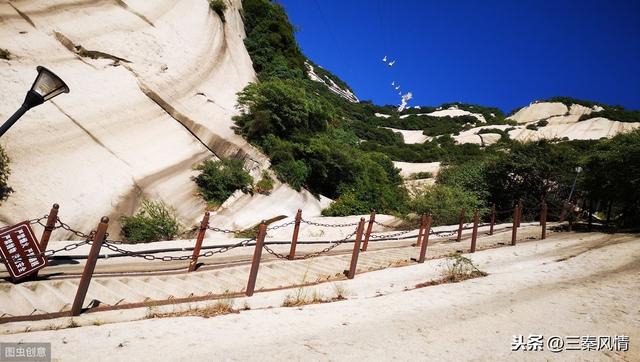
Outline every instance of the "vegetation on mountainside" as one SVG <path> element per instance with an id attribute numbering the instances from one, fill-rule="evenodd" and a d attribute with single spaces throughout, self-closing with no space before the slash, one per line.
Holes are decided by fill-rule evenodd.
<path id="1" fill-rule="evenodd" d="M 161 201 L 155 201 L 143 200 L 141 208 L 135 216 L 123 216 L 121 219 L 122 228 L 121 232 L 125 240 L 136 242 L 150 242 L 162 240 L 170 240 L 174 238 L 179 234 L 182 227 L 178 220 L 174 210 Z"/>
<path id="2" fill-rule="evenodd" d="M 226 21 L 224 13 L 227 9 L 227 5 L 225 1 L 223 0 L 209 0 L 209 5 L 211 9 L 212 10 L 217 13 L 223 22 L 225 22 Z"/>
<path id="3" fill-rule="evenodd" d="M 461 208 L 466 208 L 465 218 L 469 220 L 475 208 L 481 207 L 481 202 L 474 194 L 456 186 L 440 185 L 435 185 L 426 188 L 413 199 L 409 202 L 409 208 L 414 212 L 418 214 L 427 213 L 431 213 L 433 217 L 433 225 L 450 225 L 458 222 Z M 486 212 L 485 208 L 481 208 L 482 213 Z"/>
<path id="4" fill-rule="evenodd" d="M 8 156 L 0 145 L 0 202 L 6 200 L 9 195 L 13 190 L 8 184 L 8 180 L 10 173 L 10 167 L 9 169 L 10 160 Z"/>
<path id="5" fill-rule="evenodd" d="M 305 187 L 316 194 L 321 194 L 338 200 L 324 213 L 332 215 L 341 215 L 369 211 L 372 207 L 385 212 L 398 212 L 406 197 L 406 191 L 401 187 L 402 179 L 389 158 L 382 154 L 361 150 L 358 139 L 367 133 L 378 139 L 388 138 L 388 142 L 402 142 L 390 131 L 363 131 L 364 127 L 352 127 L 351 123 L 368 120 L 376 106 L 369 104 L 352 104 L 341 97 L 332 93 L 322 84 L 310 80 L 306 75 L 305 58 L 299 50 L 293 34 L 293 29 L 281 5 L 264 0 L 245 0 L 243 4 L 247 34 L 245 43 L 261 83 L 248 85 L 239 95 L 239 104 L 243 112 L 236 119 L 237 131 L 263 150 L 271 159 L 274 171 L 280 179 L 296 189 Z M 339 85 L 344 84 L 331 74 L 331 79 Z M 319 70 L 320 74 L 327 75 L 326 70 Z"/>
<path id="6" fill-rule="evenodd" d="M 256 184 L 254 188 L 254 191 L 261 194 L 268 194 L 273 190 L 274 186 L 274 181 L 270 174 L 266 169 L 262 173 L 261 178 Z"/>
<path id="7" fill-rule="evenodd" d="M 306 77 L 305 57 L 297 46 L 291 25 L 282 7 L 267 0 L 243 0 L 247 32 L 246 45 L 261 83 L 249 86 L 240 93 L 240 105 L 243 112 L 236 120 L 237 130 L 268 155 L 278 178 L 297 189 L 304 187 L 315 193 L 337 199 L 324 215 L 362 214 L 376 208 L 381 213 L 417 213 L 427 211 L 439 214 L 435 224 L 456 221 L 460 207 L 487 209 L 494 202 L 498 209 L 510 209 L 515 199 L 522 199 L 528 210 L 534 210 L 544 198 L 555 211 L 566 201 L 575 175 L 575 167 L 580 165 L 593 175 L 583 177 L 574 195 L 602 201 L 592 209 L 602 210 L 605 200 L 612 200 L 612 218 L 626 224 L 639 214 L 637 170 L 632 167 L 623 167 L 616 158 L 638 165 L 637 156 L 639 132 L 629 135 L 620 135 L 609 141 L 544 141 L 525 143 L 509 140 L 508 130 L 488 129 L 479 132 L 501 134 L 500 142 L 487 147 L 472 144 L 456 145 L 451 135 L 471 127 L 481 125 L 475 117 L 435 117 L 418 115 L 453 106 L 474 113 L 483 114 L 489 125 L 510 124 L 499 109 L 458 103 L 433 107 L 409 108 L 398 114 L 393 106 L 377 106 L 368 101 L 352 103 L 328 90 L 325 86 Z M 444 168 L 438 177 L 438 185 L 419 192 L 415 200 L 409 200 L 401 178 L 390 160 L 412 162 L 443 161 Z M 381 127 L 421 130 L 434 139 L 422 144 L 404 144 L 401 135 Z M 347 85 L 326 70 L 317 67 L 316 72 L 342 86 Z M 555 100 L 588 105 L 586 101 L 565 98 Z M 616 173 L 603 172 L 609 167 L 615 167 Z M 388 114 L 388 118 L 376 117 L 375 113 Z M 545 122 L 538 122 L 535 127 L 545 127 Z M 631 119 L 627 114 L 616 111 L 626 119 Z M 603 179 L 604 185 L 598 185 L 596 179 Z"/>
<path id="8" fill-rule="evenodd" d="M 235 159 L 225 159 L 217 161 L 206 160 L 194 168 L 201 173 L 194 178 L 200 193 L 205 200 L 215 205 L 219 205 L 223 202 L 237 190 L 245 192 L 249 192 L 253 179 L 248 172 L 243 169 L 243 161 Z"/>
<path id="9" fill-rule="evenodd" d="M 640 122 L 640 111 L 636 110 L 627 110 L 622 107 L 618 106 L 615 107 L 607 106 L 604 110 L 583 115 L 579 119 L 579 121 L 583 121 L 589 119 L 600 117 L 609 119 L 614 121 L 625 122 Z"/>

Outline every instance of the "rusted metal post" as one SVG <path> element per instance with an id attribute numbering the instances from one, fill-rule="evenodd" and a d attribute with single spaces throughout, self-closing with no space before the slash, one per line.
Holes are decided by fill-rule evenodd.
<path id="1" fill-rule="evenodd" d="M 517 227 L 520 227 L 522 217 L 523 209 L 523 204 L 521 199 L 519 199 L 518 202 L 518 207 L 519 211 L 518 218 Z"/>
<path id="2" fill-rule="evenodd" d="M 53 204 L 47 219 L 46 225 L 40 241 L 40 247 L 42 252 L 46 251 L 50 237 L 55 226 L 59 209 L 59 204 Z"/>
<path id="3" fill-rule="evenodd" d="M 417 261 L 419 263 L 424 263 L 425 260 L 428 243 L 431 225 L 432 223 L 432 215 L 428 214 L 426 217 L 423 236 L 421 242 L 421 246 L 420 253 L 419 257 Z"/>
<path id="4" fill-rule="evenodd" d="M 40 242 L 40 248 L 43 253 L 46 251 L 50 237 L 55 226 L 59 209 L 59 204 L 53 204 L 51 209 L 48 215 L 47 220 Z M 29 278 L 34 279 L 37 277 L 39 271 L 37 271 Z M 45 258 L 46 262 L 48 263 L 46 256 Z"/>
<path id="5" fill-rule="evenodd" d="M 518 226 L 520 212 L 519 207 L 519 205 L 516 205 L 514 209 L 513 215 L 512 234 L 511 245 L 516 245 L 517 230 Z"/>
<path id="6" fill-rule="evenodd" d="M 191 259 L 191 261 L 189 265 L 188 272 L 192 272 L 196 270 L 199 255 L 201 250 L 202 244 L 204 238 L 209 225 L 209 220 L 210 214 L 209 212 L 205 212 L 204 216 L 201 222 L 195 245 Z"/>
<path id="7" fill-rule="evenodd" d="M 290 260 L 294 260 L 295 258 L 296 249 L 300 226 L 302 218 L 302 211 L 303 210 L 299 209 L 298 210 L 295 217 L 295 221 L 290 250 L 290 252 L 287 258 Z"/>
<path id="8" fill-rule="evenodd" d="M 356 234 L 353 251 L 349 270 L 345 270 L 345 273 L 348 279 L 352 279 L 355 277 L 360 248 L 360 245 L 364 228 L 365 219 L 361 218 L 357 228 Z"/>
<path id="9" fill-rule="evenodd" d="M 495 222 L 496 214 L 496 208 L 495 203 L 492 204 L 491 213 L 490 226 L 489 235 L 493 235 Z"/>
<path id="10" fill-rule="evenodd" d="M 84 302 L 96 264 L 102 244 L 105 238 L 108 227 L 109 218 L 105 216 L 101 220 L 94 235 L 91 248 L 85 265 L 74 301 L 72 306 L 71 313 L 72 316 L 77 316 L 81 313 Z"/>
<path id="11" fill-rule="evenodd" d="M 461 241 L 461 238 L 464 220 L 465 214 L 466 212 L 466 208 L 463 207 L 461 210 L 459 218 L 459 226 L 456 241 L 459 242 Z"/>
<path id="12" fill-rule="evenodd" d="M 416 246 L 421 246 L 422 242 L 424 238 L 424 230 L 426 226 L 426 214 L 422 214 L 420 224 L 418 236 L 416 242 Z"/>
<path id="13" fill-rule="evenodd" d="M 364 238 L 361 251 L 364 252 L 367 250 L 368 244 L 372 230 L 373 225 L 375 221 L 376 213 L 375 209 L 371 211 L 370 216 L 367 228 Z"/>
<path id="14" fill-rule="evenodd" d="M 246 291 L 246 296 L 252 296 L 254 293 L 260 261 L 266 233 L 267 224 L 263 220 L 259 227 L 254 254 L 251 267 L 247 286 Z"/>
<path id="15" fill-rule="evenodd" d="M 479 218 L 479 213 L 477 209 L 476 209 L 474 213 L 473 220 L 473 227 L 471 243 L 470 252 L 473 253 L 475 252 L 476 248 L 477 235 Z"/>
<path id="16" fill-rule="evenodd" d="M 546 227 L 547 215 L 548 209 L 546 201 L 543 201 L 542 204 L 540 219 L 541 231 L 541 238 L 542 240 L 546 239 Z"/>

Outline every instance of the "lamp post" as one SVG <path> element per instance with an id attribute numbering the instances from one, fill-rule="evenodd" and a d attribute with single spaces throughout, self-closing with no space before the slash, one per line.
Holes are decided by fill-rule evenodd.
<path id="1" fill-rule="evenodd" d="M 41 66 L 37 67 L 38 74 L 31 88 L 28 92 L 22 105 L 0 128 L 0 138 L 12 126 L 16 123 L 21 116 L 25 114 L 28 110 L 45 102 L 63 93 L 68 93 L 69 89 L 62 79 L 46 68 Z"/>
<path id="2" fill-rule="evenodd" d="M 568 198 L 567 203 L 571 201 L 572 196 L 574 192 L 578 176 L 582 172 L 583 168 L 579 166 L 575 168 L 576 174 L 570 193 Z"/>

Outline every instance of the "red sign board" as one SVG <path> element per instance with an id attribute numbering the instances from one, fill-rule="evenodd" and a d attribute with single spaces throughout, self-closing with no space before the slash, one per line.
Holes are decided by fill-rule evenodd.
<path id="1" fill-rule="evenodd" d="M 46 259 L 42 254 L 40 247 L 28 221 L 26 221 L 10 227 L 8 227 L 0 230 L 0 254 L 13 281 L 17 281 L 40 270 L 46 266 Z"/>

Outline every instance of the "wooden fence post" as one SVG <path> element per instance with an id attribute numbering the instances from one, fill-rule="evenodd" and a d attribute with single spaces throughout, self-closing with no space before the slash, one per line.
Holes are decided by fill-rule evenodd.
<path id="1" fill-rule="evenodd" d="M 421 217 L 419 231 L 418 236 L 416 242 L 416 246 L 421 246 L 424 236 L 424 230 L 426 226 L 426 214 L 422 214 Z"/>
<path id="2" fill-rule="evenodd" d="M 547 239 L 546 238 L 546 227 L 547 215 L 548 209 L 546 201 L 543 201 L 541 210 L 540 221 L 541 229 L 542 227 L 541 234 L 541 240 Z"/>
<path id="3" fill-rule="evenodd" d="M 489 235 L 493 235 L 495 222 L 496 214 L 496 208 L 495 203 L 492 204 L 491 213 L 490 226 Z"/>
<path id="4" fill-rule="evenodd" d="M 465 214 L 466 212 L 466 208 L 463 207 L 461 210 L 459 218 L 459 226 L 456 241 L 459 242 L 461 241 L 461 238 L 464 220 Z"/>
<path id="5" fill-rule="evenodd" d="M 370 214 L 370 216 L 367 228 L 362 246 L 361 252 L 365 252 L 367 250 L 368 244 L 372 230 L 373 225 L 375 221 L 376 213 L 374 209 Z"/>
<path id="6" fill-rule="evenodd" d="M 421 242 L 421 248 L 419 257 L 417 260 L 418 263 L 424 263 L 425 260 L 428 243 L 431 225 L 432 223 L 432 215 L 429 213 L 426 218 L 423 236 Z"/>
<path id="7" fill-rule="evenodd" d="M 198 257 L 201 251 L 202 243 L 209 225 L 209 221 L 210 213 L 206 211 L 201 222 L 195 245 L 192 256 L 191 261 L 189 265 L 188 272 L 192 272 L 196 270 L 197 267 Z"/>
<path id="8" fill-rule="evenodd" d="M 90 251 L 80 280 L 75 298 L 72 306 L 71 313 L 72 316 L 77 316 L 81 313 L 84 302 L 96 264 L 102 244 L 105 238 L 109 221 L 109 217 L 102 217 L 100 224 L 99 224 L 95 233 Z"/>
<path id="9" fill-rule="evenodd" d="M 266 233 L 267 224 L 263 220 L 259 227 L 258 234 L 256 239 L 256 243 L 251 267 L 247 286 L 246 291 L 246 296 L 252 296 L 254 293 L 260 261 Z"/>
<path id="10" fill-rule="evenodd" d="M 361 218 L 357 228 L 356 234 L 352 256 L 349 270 L 345 270 L 344 272 L 348 279 L 353 279 L 356 273 L 357 264 L 359 255 L 360 248 L 360 244 L 364 228 L 365 219 Z"/>
<path id="11" fill-rule="evenodd" d="M 517 230 L 518 226 L 520 212 L 519 207 L 519 205 L 516 205 L 514 209 L 513 215 L 512 234 L 511 245 L 516 245 Z"/>
<path id="12" fill-rule="evenodd" d="M 290 250 L 290 252 L 287 258 L 290 260 L 294 260 L 295 258 L 296 249 L 300 226 L 302 218 L 302 211 L 303 210 L 299 209 L 298 210 L 295 217 L 295 221 Z"/>
<path id="13" fill-rule="evenodd" d="M 479 214 L 477 208 L 474 213 L 473 220 L 473 227 L 471 243 L 470 251 L 471 253 L 475 253 L 476 247 L 477 235 L 479 218 Z"/>

